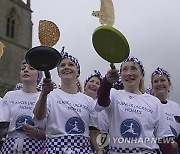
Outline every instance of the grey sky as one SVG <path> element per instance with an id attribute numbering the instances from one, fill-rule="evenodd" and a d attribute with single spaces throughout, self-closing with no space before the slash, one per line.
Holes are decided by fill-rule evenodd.
<path id="1" fill-rule="evenodd" d="M 124 34 L 128 41 L 131 48 L 130 55 L 138 57 L 144 65 L 146 72 L 145 76 L 146 86 L 149 86 L 150 82 L 150 76 L 153 70 L 159 66 L 164 68 L 171 74 L 173 87 L 170 95 L 170 99 L 180 103 L 180 97 L 179 90 L 180 84 L 179 80 L 180 76 L 179 70 L 180 42 L 180 0 L 112 0 L 115 8 L 115 22 L 114 27 Z M 100 10 L 100 0 L 31 0 L 31 7 L 33 11 L 32 18 L 33 24 L 33 46 L 39 45 L 38 34 L 37 30 L 39 21 L 44 19 L 54 21 L 61 31 L 60 41 L 53 47 L 60 51 L 62 46 L 65 46 L 66 51 L 78 58 L 81 66 L 81 73 L 80 80 L 82 84 L 87 76 L 95 69 L 101 70 L 103 76 L 109 68 L 109 63 L 99 57 L 95 51 L 92 44 L 91 39 L 93 31 L 100 25 L 98 18 L 91 16 L 92 10 Z M 55 70 L 51 71 L 53 80 L 58 84 L 60 81 Z M 119 63 L 115 65 L 119 68 Z"/>

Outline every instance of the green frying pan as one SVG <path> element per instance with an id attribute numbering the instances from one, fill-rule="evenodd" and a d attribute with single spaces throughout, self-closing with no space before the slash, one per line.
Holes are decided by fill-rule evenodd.
<path id="1" fill-rule="evenodd" d="M 100 56 L 107 61 L 111 63 L 111 68 L 115 68 L 114 63 L 119 63 L 126 59 L 129 55 L 130 51 L 129 45 L 126 39 L 122 33 L 115 28 L 114 28 L 110 26 L 103 26 L 105 25 L 97 27 L 93 33 L 92 38 L 92 42 L 95 49 L 99 56 Z"/>

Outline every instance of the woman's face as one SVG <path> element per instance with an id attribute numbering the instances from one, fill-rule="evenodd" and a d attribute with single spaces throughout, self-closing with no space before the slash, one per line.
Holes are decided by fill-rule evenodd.
<path id="1" fill-rule="evenodd" d="M 98 77 L 94 76 L 87 82 L 87 83 L 85 87 L 85 91 L 92 91 L 97 93 L 97 89 L 98 90 L 100 85 L 100 81 Z"/>
<path id="2" fill-rule="evenodd" d="M 21 67 L 20 78 L 22 83 L 28 82 L 31 83 L 36 83 L 37 84 L 38 75 L 38 71 L 34 69 L 34 68 L 27 64 L 23 64 Z"/>
<path id="3" fill-rule="evenodd" d="M 89 95 L 89 94 L 93 95 L 92 94 L 96 97 L 97 96 L 97 92 L 100 86 L 100 79 L 97 77 L 95 76 L 91 78 L 87 83 L 84 90 L 85 92 L 85 94 Z"/>
<path id="4" fill-rule="evenodd" d="M 166 75 L 161 75 L 161 76 L 157 74 L 153 77 L 152 82 L 152 84 L 153 90 L 156 96 L 163 94 L 166 94 L 167 96 L 170 87 L 171 85 L 170 81 L 168 81 L 168 79 Z"/>
<path id="5" fill-rule="evenodd" d="M 123 64 L 122 65 L 121 72 L 121 76 L 122 80 L 125 90 L 130 91 L 128 90 L 134 91 L 139 90 L 139 87 L 140 81 L 143 77 L 141 70 L 140 65 L 131 61 L 129 61 Z"/>
<path id="6" fill-rule="evenodd" d="M 59 75 L 61 79 L 71 79 L 71 78 L 75 79 L 79 76 L 77 67 L 76 67 L 75 63 L 70 60 L 71 59 L 66 58 L 64 59 L 63 59 L 58 67 L 58 69 Z"/>

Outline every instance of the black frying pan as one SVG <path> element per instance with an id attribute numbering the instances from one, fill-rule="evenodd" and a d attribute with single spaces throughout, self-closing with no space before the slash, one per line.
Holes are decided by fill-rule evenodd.
<path id="1" fill-rule="evenodd" d="M 55 49 L 51 47 L 45 46 L 37 46 L 35 47 L 30 49 L 27 53 L 25 57 L 27 63 L 37 70 L 44 71 L 46 78 L 51 78 L 51 76 L 49 70 L 50 70 L 56 67 L 61 60 L 62 58 L 59 52 Z"/>
<path id="2" fill-rule="evenodd" d="M 180 123 L 180 116 L 174 116 L 176 122 L 179 123 Z"/>

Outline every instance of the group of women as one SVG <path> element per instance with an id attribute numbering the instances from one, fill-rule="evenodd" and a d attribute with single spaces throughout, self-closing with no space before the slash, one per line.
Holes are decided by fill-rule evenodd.
<path id="1" fill-rule="evenodd" d="M 102 154 L 123 154 L 127 153 L 136 154 L 174 154 L 178 152 L 179 144 L 179 140 L 178 136 L 180 127 L 173 117 L 180 114 L 179 105 L 176 103 L 168 100 L 168 95 L 171 85 L 171 78 L 167 71 L 161 68 L 157 68 L 152 74 L 151 79 L 153 93 L 149 94 L 144 92 L 144 80 L 145 70 L 140 60 L 135 57 L 129 57 L 122 62 L 120 69 L 109 69 L 103 78 L 99 71 L 95 70 L 84 82 L 84 93 L 82 93 L 78 83 L 78 78 L 80 75 L 80 66 L 78 60 L 63 50 L 61 53 L 62 58 L 57 67 L 58 74 L 61 80 L 61 86 L 54 88 L 54 82 L 48 78 L 43 78 L 41 91 L 38 90 L 37 86 L 42 77 L 42 72 L 36 70 L 23 60 L 20 73 L 20 77 L 22 84 L 21 90 L 15 90 L 7 92 L 0 102 L 0 121 L 5 121 L 10 122 L 5 141 L 0 151 L 0 154 L 25 153 L 30 154 L 91 154 L 95 153 Z M 106 138 L 99 138 L 100 134 L 104 132 L 107 134 Z M 105 143 L 108 143 L 104 146 L 101 146 Z"/>

